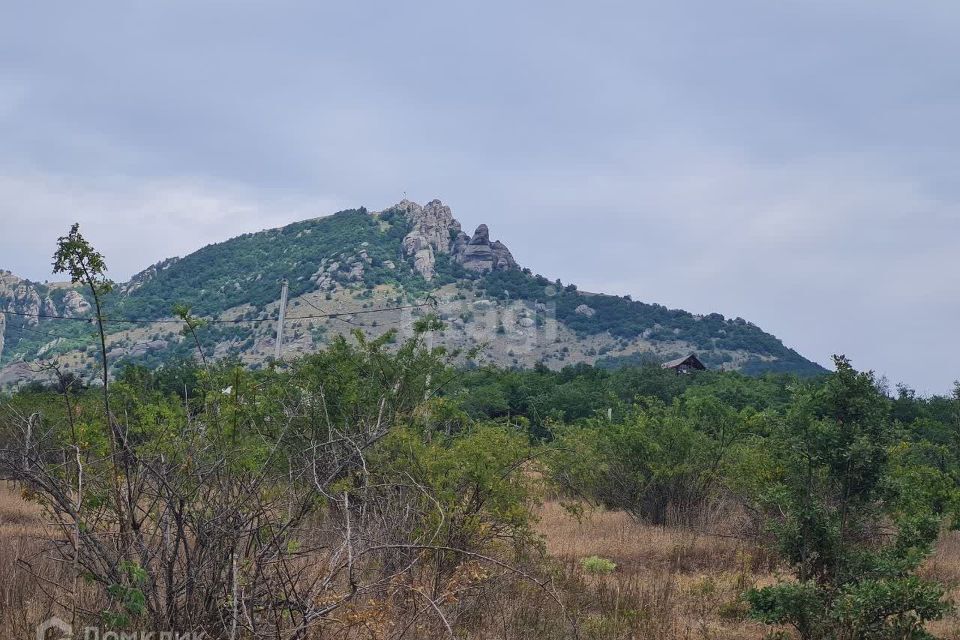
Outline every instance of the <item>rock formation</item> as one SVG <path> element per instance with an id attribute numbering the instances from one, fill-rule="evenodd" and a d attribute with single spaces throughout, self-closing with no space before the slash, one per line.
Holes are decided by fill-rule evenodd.
<path id="1" fill-rule="evenodd" d="M 66 291 L 63 299 L 64 311 L 64 315 L 70 317 L 78 317 L 87 314 L 91 309 L 91 305 L 80 293 L 74 290 Z"/>
<path id="2" fill-rule="evenodd" d="M 491 246 L 495 260 L 494 263 L 494 269 L 509 269 L 520 268 L 508 248 L 503 243 L 498 240 L 493 242 Z"/>
<path id="3" fill-rule="evenodd" d="M 454 260 L 469 270 L 477 272 L 517 268 L 517 264 L 508 248 L 501 242 L 490 242 L 488 227 L 484 223 L 479 226 L 471 237 L 464 233 L 459 222 L 453 217 L 450 208 L 435 199 L 423 207 L 406 199 L 388 210 L 402 212 L 412 224 L 412 228 L 402 242 L 405 255 L 413 257 L 414 269 L 429 281 L 435 274 L 436 254 L 451 254 Z"/>
<path id="4" fill-rule="evenodd" d="M 8 272 L 2 272 L 0 276 L 0 308 L 12 312 L 24 314 L 24 323 L 28 325 L 36 325 L 39 321 L 39 316 L 44 310 L 43 300 L 37 287 L 29 281 L 18 277 Z"/>
<path id="5" fill-rule="evenodd" d="M 491 243 L 489 237 L 489 231 L 487 225 L 481 224 L 470 239 L 455 253 L 455 260 L 469 270 L 480 272 L 516 268 L 517 264 L 507 247 L 502 243 L 498 241 Z"/>
<path id="6" fill-rule="evenodd" d="M 450 208 L 436 199 L 423 206 L 405 199 L 390 209 L 403 213 L 412 224 L 412 228 L 403 241 L 403 249 L 405 254 L 414 258 L 414 268 L 428 281 L 433 279 L 437 253 L 445 254 L 450 252 L 451 242 L 451 235 L 461 231 L 459 222 L 454 219 Z"/>

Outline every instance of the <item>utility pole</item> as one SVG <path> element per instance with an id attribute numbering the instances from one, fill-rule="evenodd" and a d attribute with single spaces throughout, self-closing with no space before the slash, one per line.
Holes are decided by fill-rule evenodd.
<path id="1" fill-rule="evenodd" d="M 428 442 L 432 442 L 432 432 L 430 410 L 429 404 L 425 408 L 425 435 Z M 431 392 L 430 388 L 431 382 L 431 374 L 429 369 L 427 370 L 424 398 L 425 404 L 430 398 Z M 433 346 L 433 331 L 429 330 L 426 334 L 426 347 L 428 354 L 432 354 Z"/>
<path id="2" fill-rule="evenodd" d="M 283 332 L 288 293 L 288 279 L 281 279 L 281 295 L 277 328 L 275 351 L 275 360 L 279 361 L 281 357 L 282 349 Z"/>

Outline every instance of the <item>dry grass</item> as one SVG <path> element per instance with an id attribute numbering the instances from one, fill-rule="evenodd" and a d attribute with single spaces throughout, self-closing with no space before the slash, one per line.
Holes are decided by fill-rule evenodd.
<path id="1" fill-rule="evenodd" d="M 579 620 L 584 640 L 760 640 L 770 629 L 747 619 L 741 593 L 750 586 L 773 583 L 778 577 L 774 559 L 754 545 L 735 538 L 700 534 L 684 529 L 639 525 L 622 513 L 594 510 L 577 517 L 553 500 L 542 506 L 539 524 L 549 555 L 555 558 L 557 582 L 569 614 Z M 14 488 L 0 485 L 0 640 L 30 638 L 37 623 L 52 614 L 66 615 L 22 565 L 28 561 L 47 579 L 65 584 L 69 571 L 44 557 L 42 541 L 49 533 L 36 506 L 24 501 Z M 558 640 L 571 637 L 558 608 L 543 591 L 523 581 L 490 586 L 467 637 L 473 640 Z M 960 603 L 960 533 L 946 533 L 923 569 L 926 575 L 951 585 L 954 598 Z M 954 615 L 930 626 L 938 638 L 960 640 L 960 616 Z M 583 558 L 596 555 L 613 561 L 617 567 L 607 575 L 591 575 L 580 565 Z M 88 602 L 92 594 L 81 594 Z"/>
<path id="2" fill-rule="evenodd" d="M 959 608 L 960 606 L 960 532 L 952 531 L 944 534 L 939 541 L 933 555 L 928 559 L 923 568 L 924 576 L 937 580 L 951 588 L 950 595 Z M 948 640 L 960 640 L 960 609 L 948 616 L 943 620 L 930 624 L 929 629 L 936 637 Z"/>
<path id="3" fill-rule="evenodd" d="M 735 538 L 705 535 L 686 530 L 637 524 L 625 514 L 595 510 L 576 518 L 557 502 L 548 502 L 542 507 L 540 529 L 546 539 L 549 554 L 559 559 L 569 574 L 580 579 L 597 604 L 583 612 L 586 633 L 595 638 L 718 639 L 761 639 L 768 629 L 745 619 L 745 606 L 739 595 L 748 587 L 774 580 L 772 558 L 762 550 Z M 585 576 L 579 560 L 595 555 L 612 560 L 618 566 L 606 576 Z"/>
<path id="4" fill-rule="evenodd" d="M 540 529 L 546 539 L 548 552 L 562 561 L 568 574 L 581 580 L 596 602 L 591 613 L 599 630 L 594 636 L 598 639 L 656 638 L 662 640 L 687 639 L 761 639 L 770 629 L 746 619 L 741 594 L 748 587 L 773 583 L 780 577 L 774 559 L 753 545 L 730 537 L 716 537 L 682 529 L 639 525 L 624 514 L 595 510 L 578 519 L 557 502 L 548 502 L 542 507 Z M 924 568 L 924 574 L 951 586 L 951 596 L 960 606 L 960 532 L 949 532 L 944 534 Z M 612 560 L 618 567 L 608 576 L 585 576 L 579 560 L 594 555 Z M 954 614 L 929 626 L 938 639 L 960 640 L 960 614 Z"/>
<path id="5" fill-rule="evenodd" d="M 54 615 L 70 621 L 70 602 L 57 602 L 53 596 L 54 591 L 63 598 L 62 585 L 72 585 L 72 570 L 54 561 L 47 551 L 47 544 L 55 535 L 46 524 L 38 506 L 23 499 L 18 489 L 12 484 L 4 482 L 0 485 L 0 640 L 21 640 L 34 637 L 37 624 Z M 78 583 L 77 606 L 94 609 L 98 607 L 98 596 L 92 588 L 82 582 Z"/>
<path id="6" fill-rule="evenodd" d="M 50 613 L 52 602 L 42 594 L 21 563 L 34 561 L 41 549 L 40 541 L 45 531 L 38 509 L 21 498 L 13 487 L 8 485 L 0 488 L 0 639 L 33 637 L 33 627 Z"/>

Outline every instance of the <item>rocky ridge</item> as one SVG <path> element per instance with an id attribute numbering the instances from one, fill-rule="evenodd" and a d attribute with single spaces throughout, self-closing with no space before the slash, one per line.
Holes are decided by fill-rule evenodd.
<path id="1" fill-rule="evenodd" d="M 36 326 L 39 322 L 39 315 L 65 315 L 73 317 L 83 315 L 89 310 L 90 306 L 84 297 L 70 287 L 69 283 L 40 284 L 20 277 L 8 271 L 0 271 L 0 309 L 19 314 L 26 326 Z M 59 290 L 67 289 L 62 296 L 53 294 Z"/>

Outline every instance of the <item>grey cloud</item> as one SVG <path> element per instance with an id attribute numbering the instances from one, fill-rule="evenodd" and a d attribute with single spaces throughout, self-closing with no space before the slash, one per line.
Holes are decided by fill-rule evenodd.
<path id="1" fill-rule="evenodd" d="M 749 318 L 822 363 L 834 350 L 925 391 L 945 391 L 958 373 L 948 366 L 960 354 L 952 338 L 960 291 L 951 273 L 960 242 L 957 179 L 959 128 L 953 123 L 960 102 L 959 7 L 945 0 L 900 3 L 869 0 L 683 1 L 678 2 L 412 3 L 111 2 L 48 6 L 30 2 L 4 8 L 0 38 L 0 265 L 35 278 L 47 277 L 49 244 L 75 218 L 87 225 L 121 277 L 162 258 L 237 234 L 351 206 L 382 207 L 406 194 L 415 199 L 443 198 L 468 228 L 485 221 L 524 264 L 551 276 L 674 306 Z"/>

